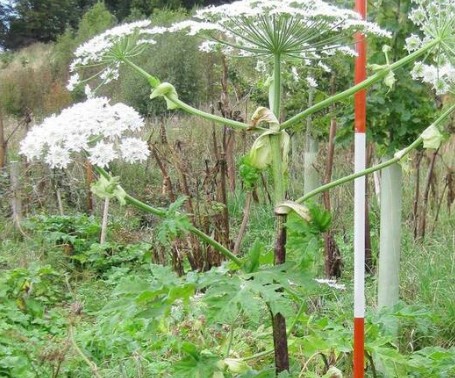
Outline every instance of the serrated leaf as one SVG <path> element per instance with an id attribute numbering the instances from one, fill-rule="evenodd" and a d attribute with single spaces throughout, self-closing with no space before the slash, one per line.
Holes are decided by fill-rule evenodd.
<path id="1" fill-rule="evenodd" d="M 260 265 L 260 258 L 264 250 L 264 245 L 258 240 L 260 239 L 256 239 L 253 244 L 249 251 L 243 264 L 243 270 L 247 273 L 252 273 L 258 270 L 258 269 Z"/>
<path id="2" fill-rule="evenodd" d="M 174 203 L 172 203 L 166 211 L 165 215 L 160 223 L 157 228 L 156 233 L 158 241 L 162 244 L 165 245 L 176 238 L 185 233 L 193 226 L 187 214 L 179 211 L 183 205 L 187 198 L 188 197 L 182 196 L 177 199 Z"/>

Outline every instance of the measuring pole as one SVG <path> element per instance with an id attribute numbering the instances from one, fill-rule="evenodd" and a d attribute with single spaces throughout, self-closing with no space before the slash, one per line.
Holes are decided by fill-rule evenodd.
<path id="1" fill-rule="evenodd" d="M 354 183 L 354 353 L 353 364 L 354 378 L 364 378 L 364 327 L 365 305 L 364 285 L 365 275 L 365 205 L 366 201 L 365 180 L 365 176 L 356 179 Z M 366 164 L 366 89 L 364 89 L 356 93 L 354 97 L 355 129 L 355 172 L 364 171 Z M 358 55 L 355 61 L 355 85 L 366 79 L 366 45 L 365 36 L 358 31 L 355 35 L 356 50 Z M 355 9 L 361 16 L 364 20 L 366 17 L 366 0 L 355 0 Z"/>

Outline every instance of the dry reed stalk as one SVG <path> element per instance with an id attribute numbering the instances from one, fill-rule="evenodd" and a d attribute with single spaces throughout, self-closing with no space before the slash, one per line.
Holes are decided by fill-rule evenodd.
<path id="1" fill-rule="evenodd" d="M 325 264 L 325 273 L 327 277 L 340 277 L 341 273 L 342 261 L 341 254 L 331 230 L 329 230 L 324 234 Z M 328 149 L 328 153 L 326 163 L 326 168 L 324 180 L 325 184 L 331 182 L 334 160 L 334 154 L 336 130 L 337 126 L 336 119 L 332 118 L 330 126 Z M 329 191 L 323 192 L 323 201 L 325 209 L 330 212 L 331 208 L 330 196 Z"/>
<path id="2" fill-rule="evenodd" d="M 426 179 L 421 210 L 420 213 L 420 218 L 418 235 L 418 239 L 422 241 L 425 237 L 426 229 L 426 224 L 428 207 L 428 203 L 430 191 L 433 179 L 435 164 L 437 156 L 438 156 L 439 148 L 431 153 L 429 166 Z"/>

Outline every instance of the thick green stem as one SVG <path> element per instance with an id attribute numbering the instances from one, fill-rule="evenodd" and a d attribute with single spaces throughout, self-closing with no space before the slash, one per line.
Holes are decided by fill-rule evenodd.
<path id="1" fill-rule="evenodd" d="M 279 134 L 269 136 L 270 140 L 272 157 L 272 168 L 274 191 L 274 200 L 275 206 L 282 202 L 285 198 L 285 188 L 284 177 L 283 156 L 281 150 L 281 135 Z M 280 119 L 281 103 L 281 62 L 280 55 L 275 55 L 274 63 L 273 82 L 273 88 L 272 95 L 270 99 L 270 105 L 274 114 L 278 120 Z"/>
<path id="2" fill-rule="evenodd" d="M 275 364 L 276 373 L 278 374 L 283 371 L 289 370 L 289 357 L 285 317 L 279 312 L 272 315 L 272 322 L 274 346 Z M 281 140 L 282 136 L 279 133 L 274 135 L 269 136 L 270 140 L 272 160 L 272 168 L 274 191 L 274 200 L 275 206 L 282 202 L 285 198 L 285 183 L 284 176 L 283 155 L 281 145 Z M 276 54 L 274 60 L 273 89 L 270 98 L 270 105 L 274 114 L 278 120 L 280 119 L 281 101 L 281 62 L 280 55 Z M 274 253 L 275 255 L 275 264 L 282 264 L 285 262 L 286 252 L 285 248 L 286 244 L 286 230 L 285 226 L 286 218 L 286 214 L 276 214 L 276 241 Z"/>
<path id="3" fill-rule="evenodd" d="M 314 190 L 297 199 L 295 202 L 302 203 L 315 196 L 321 193 L 348 182 L 352 181 L 357 178 L 370 174 L 374 172 L 382 169 L 400 161 L 402 157 L 406 156 L 410 152 L 415 148 L 422 142 L 422 138 L 420 137 L 412 143 L 412 144 L 402 151 L 402 156 L 391 159 L 382 163 L 369 168 L 357 173 L 349 175 L 337 180 L 333 181 Z"/>
<path id="4" fill-rule="evenodd" d="M 393 158 L 380 164 L 374 166 L 357 173 L 349 175 L 337 180 L 333 181 L 314 190 L 297 199 L 295 202 L 302 203 L 315 196 L 321 193 L 343 184 L 352 181 L 357 178 L 367 175 L 399 162 L 402 158 L 408 154 L 424 140 L 420 135 L 413 143 L 401 151 L 400 155 Z M 447 109 L 432 125 L 437 126 L 444 121 L 447 116 L 455 110 L 455 104 Z"/>
<path id="5" fill-rule="evenodd" d="M 248 124 L 238 121 L 232 120 L 199 110 L 187 104 L 181 100 L 176 97 L 172 96 L 166 97 L 180 108 L 188 113 L 192 114 L 211 121 L 237 129 L 248 130 L 253 129 Z M 124 62 L 134 69 L 148 80 L 152 88 L 156 88 L 160 83 L 158 79 L 148 73 L 140 67 L 135 64 L 128 59 L 124 59 Z M 254 129 L 262 129 L 264 128 L 257 127 Z"/>
<path id="6" fill-rule="evenodd" d="M 221 244 L 200 230 L 193 226 L 194 227 L 190 227 L 189 231 L 200 238 L 202 240 L 213 247 L 227 258 L 234 262 L 238 267 L 242 267 L 242 261 L 237 257 L 234 254 Z"/>
<path id="7" fill-rule="evenodd" d="M 210 245 L 227 258 L 234 262 L 238 267 L 242 267 L 242 261 L 226 248 L 208 235 L 193 226 L 192 226 L 187 230 L 197 236 L 206 243 Z M 166 211 L 152 207 L 137 199 L 128 194 L 125 195 L 125 200 L 128 204 L 132 205 L 141 210 L 148 213 L 161 217 L 166 217 Z M 111 178 L 110 174 L 101 167 L 95 167 L 95 170 L 101 175 L 107 179 Z"/>
<path id="8" fill-rule="evenodd" d="M 313 132 L 313 125 L 311 116 L 308 116 L 306 122 L 307 120 L 307 126 L 305 135 L 304 158 L 304 193 L 308 193 L 320 186 L 319 175 L 315 165 L 317 161 L 317 157 L 319 148 L 318 140 L 314 137 Z M 310 88 L 308 95 L 309 95 L 308 102 L 308 106 L 311 107 L 313 102 L 314 89 Z"/>
<path id="9" fill-rule="evenodd" d="M 257 127 L 253 128 L 245 123 L 229 119 L 209 113 L 202 111 L 191 106 L 187 104 L 181 100 L 173 96 L 166 97 L 175 104 L 181 109 L 189 113 L 200 117 L 217 123 L 222 125 L 231 127 L 235 129 L 246 130 L 266 130 L 261 127 Z"/>
<path id="10" fill-rule="evenodd" d="M 160 81 L 155 77 L 151 75 L 144 70 L 140 67 L 128 59 L 125 58 L 124 61 L 127 64 L 138 72 L 145 77 L 151 86 L 152 88 L 156 88 L 160 83 Z"/>
<path id="11" fill-rule="evenodd" d="M 389 72 L 397 69 L 413 61 L 422 55 L 428 52 L 433 48 L 440 43 L 439 38 L 428 43 L 413 53 L 384 68 L 362 82 L 338 94 L 321 101 L 300 113 L 294 116 L 281 124 L 281 129 L 286 129 L 291 127 L 307 116 L 325 108 L 350 96 L 363 89 L 367 88 L 385 78 Z"/>
<path id="12" fill-rule="evenodd" d="M 272 164 L 271 166 L 273 179 L 274 191 L 274 202 L 275 206 L 283 202 L 285 198 L 285 194 L 286 190 L 285 185 L 283 164 L 281 146 L 281 135 L 269 135 L 270 140 L 272 159 Z"/>
<path id="13" fill-rule="evenodd" d="M 280 120 L 281 100 L 281 58 L 279 54 L 274 56 L 274 61 L 273 84 L 273 94 L 271 97 L 271 102 L 270 106 L 277 119 Z"/>

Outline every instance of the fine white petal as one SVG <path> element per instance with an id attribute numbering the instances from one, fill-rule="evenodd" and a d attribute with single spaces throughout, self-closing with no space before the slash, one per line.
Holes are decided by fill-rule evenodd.
<path id="1" fill-rule="evenodd" d="M 89 98 L 88 100 L 63 110 L 59 115 L 53 115 L 47 118 L 39 125 L 34 125 L 20 144 L 20 153 L 30 160 L 42 158 L 46 163 L 55 168 L 66 168 L 73 156 L 83 151 L 87 151 L 93 164 L 105 167 L 113 160 L 122 157 L 128 162 L 132 163 L 145 160 L 148 155 L 145 143 L 128 135 L 139 130 L 144 126 L 144 120 L 132 107 L 119 103 L 111 106 L 106 98 Z M 122 142 L 124 138 L 126 145 Z"/>
<path id="2" fill-rule="evenodd" d="M 187 30 L 188 35 L 200 34 L 211 37 L 216 44 L 205 44 L 200 47 L 204 51 L 213 51 L 214 46 L 221 46 L 224 52 L 233 52 L 241 56 L 255 56 L 273 55 L 278 51 L 284 56 L 288 56 L 314 59 L 319 56 L 318 51 L 324 51 L 326 55 L 329 51 L 353 54 L 353 48 L 349 47 L 353 31 L 361 31 L 367 34 L 373 34 L 387 37 L 391 34 L 381 29 L 375 24 L 362 20 L 359 14 L 349 9 L 338 8 L 321 0 L 308 0 L 304 1 L 286 0 L 240 0 L 232 3 L 218 6 L 211 6 L 198 10 L 192 20 L 186 20 L 173 25 L 168 31 L 176 31 Z M 319 49 L 313 48 L 316 43 Z"/>
<path id="3" fill-rule="evenodd" d="M 427 54 L 426 63 L 420 62 L 416 62 L 411 74 L 414 79 L 419 80 L 430 85 L 435 91 L 436 95 L 443 95 L 447 93 L 455 93 L 455 61 L 454 57 L 455 35 L 455 0 L 412 0 L 416 7 L 409 13 L 409 18 L 414 24 L 420 28 L 421 36 L 413 34 L 406 39 L 406 49 L 410 52 L 418 49 L 430 41 L 437 39 L 443 42 L 434 50 Z"/>
<path id="4" fill-rule="evenodd" d="M 89 155 L 90 153 L 89 159 L 92 164 L 102 167 L 105 167 L 111 162 L 118 156 L 114 149 L 114 145 L 111 143 L 98 142 L 94 147 L 88 149 Z"/>

